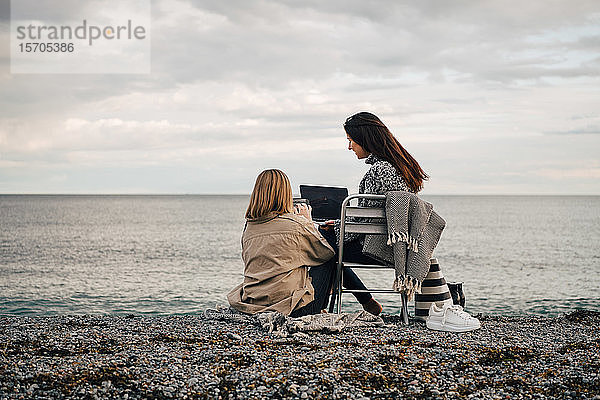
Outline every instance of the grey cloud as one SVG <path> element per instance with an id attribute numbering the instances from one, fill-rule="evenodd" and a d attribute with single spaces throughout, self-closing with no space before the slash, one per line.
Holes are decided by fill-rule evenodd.
<path id="1" fill-rule="evenodd" d="M 590 10 L 599 9 L 595 2 L 575 2 L 567 8 L 553 2 L 514 7 L 514 3 L 484 2 L 479 5 L 472 2 L 381 2 L 375 4 L 356 1 L 346 2 L 251 2 L 243 1 L 211 2 L 195 1 L 191 3 L 198 9 L 222 15 L 227 20 L 223 26 L 204 32 L 198 30 L 200 22 L 192 16 L 180 15 L 178 26 L 161 26 L 163 7 L 169 7 L 169 2 L 153 1 L 153 76 L 57 77 L 55 85 L 43 78 L 29 77 L 38 86 L 40 95 L 61 92 L 77 101 L 137 90 L 152 92 L 181 84 L 198 81 L 239 81 L 251 86 L 279 89 L 294 81 L 311 80 L 320 81 L 339 73 L 347 73 L 364 79 L 344 89 L 357 92 L 378 86 L 392 91 L 410 83 L 394 82 L 393 78 L 414 71 L 427 73 L 432 81 L 438 81 L 446 68 L 462 74 L 461 81 L 492 81 L 506 83 L 518 79 L 534 79 L 544 76 L 574 77 L 596 75 L 595 65 L 559 69 L 547 69 L 548 59 L 538 58 L 507 60 L 506 55 L 539 47 L 522 41 L 525 35 L 585 21 Z M 27 93 L 29 83 L 4 82 L 9 98 L 17 101 Z M 56 11 L 42 2 L 40 7 L 44 15 L 76 13 L 78 4 L 85 2 L 74 1 Z M 560 44 L 545 44 L 540 46 L 561 53 Z M 367 82 L 371 77 L 391 78 L 381 84 Z M 593 45 L 598 38 L 593 37 L 582 40 L 581 46 Z M 54 106 L 59 107 L 62 101 L 58 98 Z"/>
<path id="2" fill-rule="evenodd" d="M 598 77 L 598 59 L 580 62 L 570 52 L 582 52 L 587 60 L 598 53 L 599 36 L 585 36 L 567 41 L 532 41 L 528 38 L 591 23 L 590 15 L 600 12 L 598 1 L 519 1 L 418 1 L 245 1 L 188 1 L 198 12 L 167 14 L 178 7 L 177 1 L 153 0 L 152 75 L 0 75 L 0 118 L 35 122 L 36 132 L 5 131 L 11 138 L 11 152 L 5 160 L 47 160 L 48 165 L 61 163 L 65 171 L 76 169 L 79 164 L 67 162 L 72 152 L 85 150 L 115 154 L 129 149 L 143 160 L 145 150 L 152 149 L 153 129 L 111 136 L 98 128 L 95 137 L 111 137 L 114 143 L 90 141 L 79 147 L 54 143 L 46 153 L 20 153 L 18 148 L 26 139 L 43 137 L 45 128 L 57 132 L 67 118 L 81 118 L 92 122 L 103 118 L 197 124 L 200 128 L 165 136 L 163 145 L 176 154 L 178 150 L 251 145 L 259 146 L 269 140 L 285 143 L 291 139 L 343 136 L 341 122 L 350 113 L 368 108 L 384 118 L 413 119 L 405 125 L 390 125 L 394 133 L 408 125 L 407 138 L 419 138 L 420 132 L 433 139 L 416 145 L 442 177 L 452 162 L 444 159 L 448 152 L 434 148 L 451 136 L 461 137 L 463 129 L 472 136 L 499 136 L 518 125 L 526 132 L 543 132 L 560 125 L 562 117 L 543 97 L 549 94 L 562 101 L 572 94 L 570 107 L 587 114 L 597 95 L 587 92 L 585 98 L 576 96 L 580 86 L 555 85 L 555 90 L 539 94 L 527 89 L 550 85 L 543 77 L 580 78 L 585 84 L 598 85 L 591 77 Z M 323 172 L 311 166 L 322 161 L 311 153 L 297 153 L 293 159 L 288 154 L 263 157 L 227 155 L 225 161 L 207 155 L 201 162 L 227 172 L 233 164 L 250 171 L 240 182 L 252 181 L 255 171 L 269 162 L 291 170 L 307 181 Z M 589 128 L 548 133 L 544 140 L 581 142 L 597 140 L 597 121 L 591 119 Z M 80 15 L 83 10 L 75 8 L 89 2 L 66 3 L 60 10 L 42 9 L 49 18 Z M 187 89 L 189 99 L 170 105 L 171 97 L 178 89 Z M 474 151 L 456 146 L 456 157 L 469 160 Z M 543 142 L 517 157 L 535 159 Z M 312 91 L 323 96 L 323 103 L 312 103 L 303 97 Z M 345 169 L 330 169 L 325 183 L 344 175 Z M 132 94 L 131 103 L 144 96 L 143 107 L 125 103 L 122 96 Z M 495 165 L 485 165 L 492 176 L 505 162 L 500 156 Z M 214 27 L 205 26 L 204 12 L 216 14 Z M 470 162 L 455 174 L 469 176 L 474 164 Z M 0 53 L 2 67 L 8 69 L 8 57 Z M 492 112 L 502 113 L 508 118 L 495 118 Z M 245 119 L 255 120 L 256 125 L 244 125 Z M 339 159 L 349 157 L 342 147 Z M 201 127 L 203 122 L 216 124 L 210 128 Z M 576 140 L 558 135 L 580 135 Z M 505 139 L 511 149 L 516 139 Z M 150 160 L 169 165 L 172 160 L 154 160 Z M 9 1 L 0 0 L 1 12 Z M 15 190 L 24 187 L 15 179 Z M 519 83 L 524 80 L 534 82 L 529 86 Z M 489 162 L 482 156 L 477 165 Z M 563 111 L 567 119 L 574 111 Z M 114 98 L 119 107 L 109 105 Z M 91 133 L 82 131 L 83 140 Z"/>
<path id="3" fill-rule="evenodd" d="M 18 16 L 27 19 L 31 19 L 42 20 L 47 23 L 63 23 L 66 21 L 70 21 L 74 18 L 88 18 L 94 16 L 97 8 L 99 4 L 106 3 L 101 0 L 88 0 L 84 1 L 78 0 L 61 0 L 58 2 L 55 0 L 35 0 L 35 7 L 30 8 L 26 7 L 18 7 Z M 33 1 L 29 0 L 27 4 L 33 3 Z"/>
<path id="4" fill-rule="evenodd" d="M 442 98 L 434 99 L 434 101 L 446 104 L 456 105 L 455 104 L 465 105 L 482 104 L 486 103 L 487 100 L 483 97 L 476 97 L 460 98 L 456 97 L 458 98 Z"/>
<path id="5" fill-rule="evenodd" d="M 589 135 L 600 135 L 600 126 L 588 126 L 586 127 L 578 128 L 566 130 L 561 130 L 543 132 L 547 135 Z"/>
<path id="6" fill-rule="evenodd" d="M 596 118 L 600 118 L 600 114 L 596 113 L 584 113 L 586 114 L 582 114 L 572 115 L 570 119 L 573 120 L 578 120 Z"/>
<path id="7" fill-rule="evenodd" d="M 0 25 L 7 24 L 10 20 L 10 0 L 0 0 Z"/>
<path id="8" fill-rule="evenodd" d="M 594 36 L 588 35 L 590 36 L 584 36 L 579 39 L 574 43 L 568 43 L 569 48 L 588 49 L 593 49 L 600 50 L 600 35 Z"/>
<path id="9" fill-rule="evenodd" d="M 571 24 L 582 24 L 587 20 L 588 12 L 599 9 L 593 2 L 577 2 L 567 10 L 556 2 L 516 6 L 512 3 L 485 2 L 480 5 L 470 2 L 379 3 L 379 8 L 363 2 L 281 2 L 240 3 L 193 2 L 197 8 L 226 16 L 228 23 L 223 28 L 195 35 L 193 22 L 170 30 L 158 31 L 155 50 L 165 56 L 156 59 L 159 72 L 169 71 L 172 78 L 180 82 L 202 79 L 251 79 L 255 84 L 278 88 L 290 80 L 321 79 L 339 71 L 362 76 L 398 76 L 412 70 L 428 72 L 435 81 L 445 67 L 467 75 L 462 80 L 509 82 L 514 80 L 547 76 L 588 76 L 595 73 L 592 68 L 548 69 L 548 57 L 524 58 L 519 54 L 543 47 L 555 55 L 562 55 L 564 45 L 559 43 L 538 45 L 524 42 L 527 35 L 549 31 Z M 293 24 L 308 20 L 314 23 L 301 30 Z M 594 42 L 595 37 L 585 39 Z"/>
<path id="10" fill-rule="evenodd" d="M 86 102 L 91 102 L 112 96 L 137 90 L 156 90 L 151 80 L 149 85 L 146 77 L 138 75 L 122 75 L 118 74 L 106 75 L 94 75 L 90 74 L 74 75 L 52 75 L 42 74 L 26 75 L 16 74 L 0 78 L 0 83 L 2 87 L 2 95 L 0 99 L 0 117 L 19 117 L 29 115 L 33 112 L 37 115 L 52 115 L 58 112 L 68 110 L 73 106 L 79 106 Z"/>

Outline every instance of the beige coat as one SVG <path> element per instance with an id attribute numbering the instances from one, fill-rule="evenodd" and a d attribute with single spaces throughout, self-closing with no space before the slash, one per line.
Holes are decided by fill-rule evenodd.
<path id="1" fill-rule="evenodd" d="M 270 214 L 264 218 L 257 220 L 249 220 L 242 236 L 242 257 L 245 265 L 243 282 L 232 290 L 227 297 L 231 306 L 242 312 L 252 314 L 268 311 L 278 311 L 288 316 L 292 311 L 309 303 L 314 299 L 314 290 L 308 272 L 308 266 L 317 266 L 329 260 L 335 253 L 311 222 L 304 217 L 292 214 Z"/>

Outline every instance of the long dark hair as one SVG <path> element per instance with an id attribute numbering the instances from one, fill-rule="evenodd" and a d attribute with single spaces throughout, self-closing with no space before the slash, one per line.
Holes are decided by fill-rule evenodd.
<path id="1" fill-rule="evenodd" d="M 371 113 L 367 112 L 360 112 L 349 117 L 344 124 L 344 129 L 351 139 L 359 145 L 366 151 L 373 154 L 382 159 L 391 163 L 403 178 L 411 190 L 416 193 L 420 191 L 423 187 L 423 181 L 429 178 L 417 162 L 403 147 L 378 117 Z"/>

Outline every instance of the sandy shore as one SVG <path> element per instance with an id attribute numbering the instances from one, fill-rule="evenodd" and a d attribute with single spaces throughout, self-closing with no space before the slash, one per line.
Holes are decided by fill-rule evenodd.
<path id="1" fill-rule="evenodd" d="M 384 328 L 362 328 L 334 334 L 296 334 L 286 337 L 274 335 L 251 323 L 214 320 L 201 316 L 146 317 L 74 316 L 46 317 L 0 317 L 0 398 L 119 398 L 126 399 L 159 398 L 220 398 L 224 399 L 269 398 L 472 398 L 587 398 L 600 399 L 600 312 L 578 311 L 559 318 L 482 316 L 482 330 L 463 334 L 443 333 L 428 330 L 423 323 L 412 321 L 409 327 L 402 326 L 395 316 L 384 316 Z"/>

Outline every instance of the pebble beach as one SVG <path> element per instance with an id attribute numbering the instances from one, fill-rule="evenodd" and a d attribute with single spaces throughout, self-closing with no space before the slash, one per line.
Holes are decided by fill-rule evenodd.
<path id="1" fill-rule="evenodd" d="M 600 399 L 600 312 L 579 310 L 559 317 L 521 316 L 517 317 L 479 316 L 483 326 L 479 330 L 461 334 L 428 330 L 423 322 L 412 320 L 408 326 L 402 325 L 398 316 L 383 315 L 384 326 L 348 329 L 338 333 L 270 332 L 248 318 L 237 320 L 220 320 L 203 315 L 165 316 L 68 316 L 34 317 L 8 316 L 0 317 L 0 399 L 58 399 L 62 398 L 85 399 L 367 399 L 399 398 L 420 399 L 501 399 L 505 398 L 548 399 Z"/>

